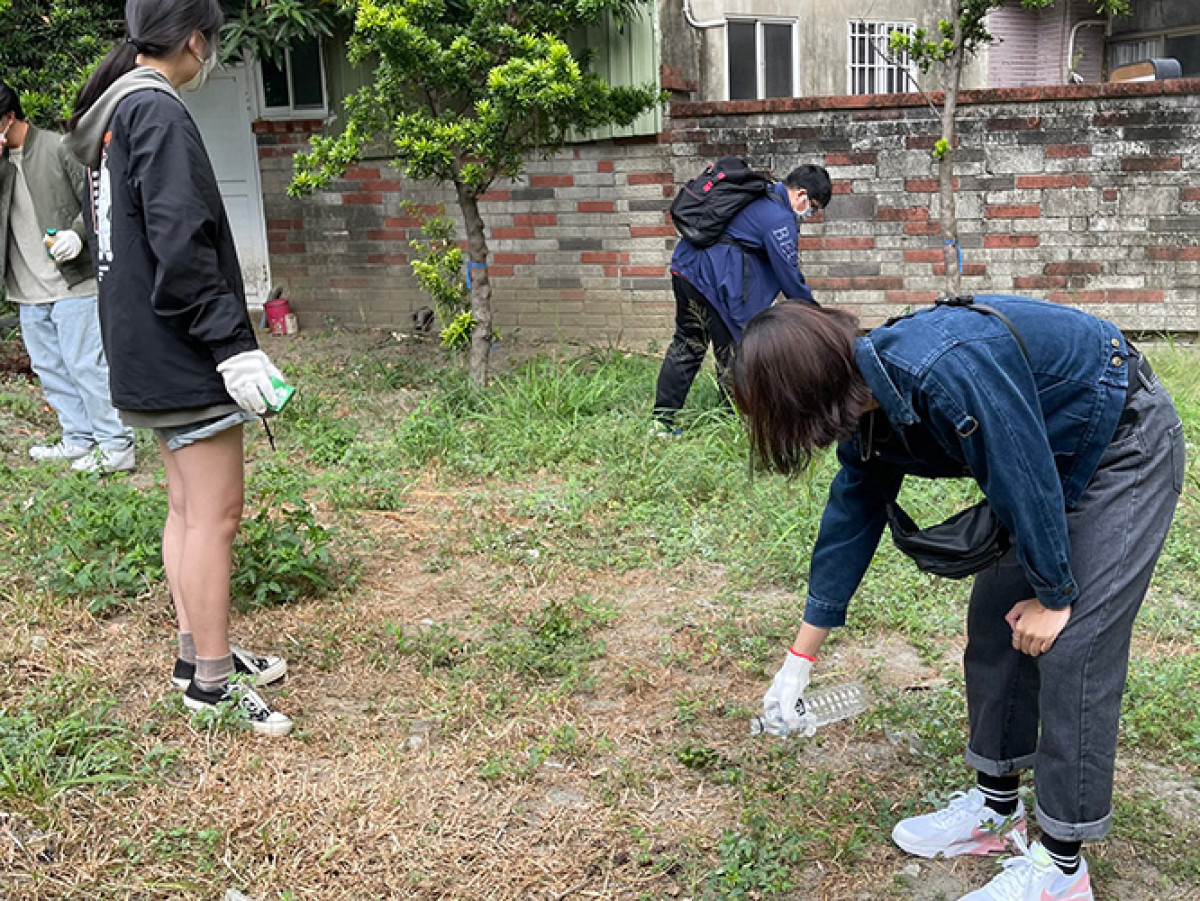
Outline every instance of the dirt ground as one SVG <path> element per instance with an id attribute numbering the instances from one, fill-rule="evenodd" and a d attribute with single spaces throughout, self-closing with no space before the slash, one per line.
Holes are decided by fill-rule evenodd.
<path id="1" fill-rule="evenodd" d="M 165 679 L 173 653 L 170 606 L 162 593 L 119 617 L 103 619 L 61 609 L 19 622 L 0 634 L 0 663 L 29 685 L 55 672 L 90 672 L 119 700 L 122 719 L 149 727 L 145 743 L 185 749 L 167 781 L 92 801 L 88 792 L 71 793 L 48 833 L 27 817 L 0 812 L 0 899 L 103 898 L 216 898 L 234 888 L 256 901 L 271 899 L 493 899 L 541 901 L 696 898 L 694 862 L 740 822 L 739 788 L 681 764 L 673 751 L 694 738 L 676 716 L 680 697 L 754 708 L 764 689 L 761 677 L 721 663 L 698 665 L 703 617 L 727 581 L 721 569 L 698 564 L 623 572 L 559 569 L 546 580 L 471 552 L 444 563 L 446 547 L 463 547 L 477 519 L 491 515 L 443 489 L 432 476 L 415 485 L 402 509 L 359 514 L 364 536 L 358 585 L 344 599 L 300 603 L 235 617 L 234 632 L 245 645 L 287 655 L 290 669 L 284 686 L 266 693 L 298 722 L 293 738 L 276 741 L 202 730 L 176 711 Z M 487 710 L 487 686 L 464 685 L 453 690 L 396 652 L 395 628 L 415 635 L 444 623 L 483 630 L 485 609 L 528 610 L 583 594 L 612 605 L 617 616 L 594 636 L 605 643 L 593 686 L 552 706 L 512 703 L 499 718 Z M 807 860 L 799 889 L 775 896 L 788 899 L 950 901 L 984 883 L 996 866 L 987 860 L 916 861 L 874 834 L 857 860 Z M 818 768 L 919 785 L 903 738 L 842 723 L 829 727 L 819 741 L 796 742 L 795 753 Z M 1180 901 L 1200 898 L 1200 889 L 1171 889 L 1150 861 L 1115 838 L 1106 843 L 1095 896 L 1102 901 Z M 907 643 L 891 640 L 839 643 L 837 666 L 849 673 L 886 659 L 881 678 L 898 687 L 920 686 L 940 677 Z M 1179 771 L 1122 763 L 1118 790 L 1155 783 L 1174 814 L 1193 823 L 1200 814 L 1197 780 Z M 731 760 L 746 761 L 767 753 L 740 717 L 707 716 L 703 744 Z M 514 760 L 565 725 L 575 730 L 572 746 L 516 773 L 485 779 L 480 771 L 504 753 Z M 895 820 L 867 791 L 853 799 L 866 823 Z"/>

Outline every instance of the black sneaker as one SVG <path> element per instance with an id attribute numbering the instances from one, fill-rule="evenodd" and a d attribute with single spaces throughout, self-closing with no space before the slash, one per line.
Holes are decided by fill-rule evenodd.
<path id="1" fill-rule="evenodd" d="M 284 714 L 272 710 L 250 685 L 240 680 L 226 683 L 218 689 L 210 692 L 202 690 L 193 682 L 189 682 L 182 697 L 185 706 L 194 711 L 213 709 L 222 702 L 233 702 L 244 711 L 250 726 L 257 733 L 270 736 L 281 737 L 289 734 L 293 726 L 292 720 Z"/>
<path id="2" fill-rule="evenodd" d="M 287 664 L 285 659 L 275 656 L 254 654 L 231 642 L 230 649 L 234 660 L 235 672 L 244 676 L 256 686 L 267 686 L 275 684 L 283 680 L 287 672 Z M 176 658 L 171 679 L 172 686 L 180 690 L 185 690 L 194 676 L 195 664 Z"/>

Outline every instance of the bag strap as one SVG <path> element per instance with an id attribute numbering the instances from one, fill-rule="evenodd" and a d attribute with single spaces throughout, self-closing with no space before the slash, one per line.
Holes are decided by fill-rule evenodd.
<path id="1" fill-rule="evenodd" d="M 936 306 L 948 306 L 968 308 L 994 317 L 1006 326 L 1019 346 L 1027 362 L 1032 362 L 1026 345 L 1021 335 L 1012 322 L 1007 316 L 992 306 L 976 301 L 972 295 L 951 296 L 938 297 L 935 301 Z"/>
<path id="2" fill-rule="evenodd" d="M 767 259 L 767 252 L 765 246 L 761 248 L 752 247 L 736 239 L 727 237 L 724 233 L 717 243 L 723 243 L 736 247 L 742 252 L 743 268 L 743 284 L 742 301 L 744 306 L 748 301 L 750 271 L 749 254 L 755 254 Z M 777 202 L 782 202 L 773 189 L 775 182 L 772 183 L 764 193 L 765 197 Z"/>

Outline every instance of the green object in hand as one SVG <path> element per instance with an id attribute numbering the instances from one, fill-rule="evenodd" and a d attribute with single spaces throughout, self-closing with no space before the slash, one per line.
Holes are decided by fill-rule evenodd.
<path id="1" fill-rule="evenodd" d="M 272 377 L 271 381 L 275 391 L 274 399 L 267 399 L 267 405 L 273 412 L 280 412 L 296 392 L 296 388 L 280 379 Z"/>
<path id="2" fill-rule="evenodd" d="M 53 227 L 48 227 L 45 232 L 44 243 L 46 247 L 47 255 L 53 259 L 51 249 L 57 237 L 57 229 Z"/>

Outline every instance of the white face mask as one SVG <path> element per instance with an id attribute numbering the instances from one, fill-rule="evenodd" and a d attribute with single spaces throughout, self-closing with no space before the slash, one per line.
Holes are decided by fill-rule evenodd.
<path id="1" fill-rule="evenodd" d="M 9 120 L 0 132 L 0 151 L 4 150 L 7 144 L 7 134 L 11 127 L 13 120 Z"/>
<path id="2" fill-rule="evenodd" d="M 796 219 L 799 223 L 809 219 L 820 211 L 816 204 L 810 199 L 806 192 L 805 197 L 806 205 L 803 211 L 795 213 Z"/>
<path id="3" fill-rule="evenodd" d="M 193 77 L 186 82 L 180 85 L 181 90 L 194 92 L 202 88 L 207 81 L 212 71 L 216 68 L 217 62 L 217 55 L 216 51 L 210 48 L 210 52 L 208 56 L 201 60 L 201 68 Z"/>

